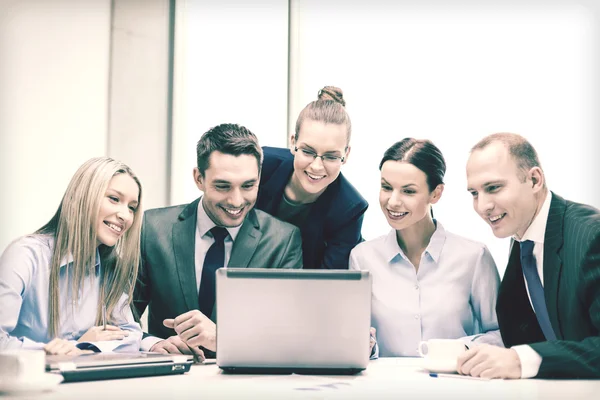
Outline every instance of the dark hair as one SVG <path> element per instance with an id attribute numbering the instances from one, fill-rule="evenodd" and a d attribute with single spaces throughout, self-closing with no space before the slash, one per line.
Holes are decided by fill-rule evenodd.
<path id="1" fill-rule="evenodd" d="M 215 151 L 235 156 L 244 155 L 250 155 L 256 157 L 259 173 L 261 169 L 263 156 L 262 150 L 255 135 L 245 127 L 235 124 L 222 124 L 212 128 L 202 135 L 197 144 L 197 165 L 201 175 L 204 176 L 205 171 L 209 168 L 209 159 L 211 154 Z"/>
<path id="2" fill-rule="evenodd" d="M 510 155 L 515 159 L 518 168 L 521 173 L 519 177 L 523 183 L 526 180 L 528 171 L 534 167 L 542 168 L 536 151 L 532 145 L 523 137 L 517 134 L 511 133 L 496 133 L 487 136 L 480 140 L 476 145 L 472 147 L 471 152 L 482 149 L 495 142 L 499 142 L 505 145 L 509 151 Z"/>
<path id="3" fill-rule="evenodd" d="M 297 120 L 295 128 L 295 139 L 298 140 L 300 130 L 301 126 L 305 119 L 321 122 L 328 124 L 346 125 L 347 131 L 347 145 L 349 144 L 351 135 L 351 123 L 350 118 L 345 109 L 346 104 L 344 99 L 342 90 L 333 86 L 326 86 L 318 92 L 318 99 L 308 104 L 300 113 Z"/>
<path id="4" fill-rule="evenodd" d="M 443 180 L 446 169 L 446 164 L 443 156 L 440 150 L 429 140 L 419 140 L 412 138 L 405 138 L 387 149 L 380 163 L 379 168 L 381 171 L 383 164 L 387 161 L 402 161 L 410 163 L 425 173 L 427 180 L 428 187 L 430 192 L 434 190 L 439 184 L 443 184 Z"/>

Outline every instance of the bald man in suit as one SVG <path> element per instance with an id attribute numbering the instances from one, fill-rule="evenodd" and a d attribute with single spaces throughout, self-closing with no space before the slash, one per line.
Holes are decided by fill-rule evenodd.
<path id="1" fill-rule="evenodd" d="M 506 349 L 483 346 L 468 351 L 458 359 L 457 368 L 460 373 L 493 378 L 547 378 L 551 377 L 574 378 L 600 378 L 600 211 L 593 207 L 568 201 L 548 190 L 536 151 L 527 140 L 516 134 L 500 133 L 486 137 L 473 147 L 467 166 L 468 189 L 473 196 L 475 210 L 490 225 L 496 237 L 512 237 L 510 259 L 500 287 L 496 310 L 501 333 Z"/>
<path id="2" fill-rule="evenodd" d="M 141 256 L 142 262 L 134 296 L 134 306 L 139 316 L 149 307 L 149 334 L 142 340 L 142 349 L 156 352 L 192 354 L 201 359 L 205 356 L 204 351 L 214 352 L 216 348 L 215 299 L 215 272 L 219 267 L 254 268 L 302 268 L 301 236 L 298 228 L 253 208 L 256 202 L 262 157 L 262 151 L 255 136 L 244 127 L 232 124 L 223 124 L 213 128 L 204 134 L 197 144 L 197 166 L 194 170 L 194 181 L 204 195 L 189 204 L 150 210 L 145 213 L 141 241 Z"/>

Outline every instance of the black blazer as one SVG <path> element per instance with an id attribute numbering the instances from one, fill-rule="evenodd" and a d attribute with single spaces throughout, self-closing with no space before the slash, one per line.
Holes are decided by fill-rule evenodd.
<path id="1" fill-rule="evenodd" d="M 542 333 L 528 298 L 520 265 L 519 244 L 513 242 L 507 268 L 500 287 L 496 310 L 502 338 L 507 347 L 528 343 L 543 358 L 537 377 L 557 377 L 600 378 L 600 211 L 590 206 L 574 203 L 553 194 L 544 239 L 543 275 L 545 298 L 551 324 L 557 337 L 555 341 L 546 341 Z"/>
<path id="2" fill-rule="evenodd" d="M 195 258 L 195 240 L 199 199 L 189 204 L 145 211 L 141 237 L 141 263 L 134 294 L 133 306 L 140 317 L 148 305 L 149 309 L 148 322 L 150 334 L 163 338 L 177 334 L 173 330 L 165 327 L 162 322 L 167 318 L 172 318 L 191 310 L 198 309 L 198 289 L 196 285 Z M 237 235 L 231 251 L 228 267 L 245 268 L 302 268 L 301 242 L 300 232 L 297 227 L 279 220 L 261 211 L 251 209 Z"/>
<path id="3" fill-rule="evenodd" d="M 302 237 L 303 260 L 305 269 L 348 269 L 350 251 L 362 240 L 361 231 L 364 213 L 369 205 L 366 201 L 340 172 L 337 179 L 330 184 L 313 205 L 306 221 L 300 228 Z M 256 207 L 272 215 L 276 213 L 283 196 L 284 190 L 293 173 L 293 156 L 288 148 L 281 148 L 263 147 L 264 158 Z"/>

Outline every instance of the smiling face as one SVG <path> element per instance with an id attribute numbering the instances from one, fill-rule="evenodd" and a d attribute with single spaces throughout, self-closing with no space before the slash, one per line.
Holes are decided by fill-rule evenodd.
<path id="1" fill-rule="evenodd" d="M 403 230 L 426 218 L 430 210 L 430 205 L 437 203 L 443 191 L 443 185 L 439 185 L 430 193 L 426 174 L 418 168 L 408 162 L 388 160 L 381 167 L 381 186 L 379 200 L 381 208 L 390 226 L 396 230 Z"/>
<path id="2" fill-rule="evenodd" d="M 121 173 L 112 177 L 105 194 L 100 203 L 98 218 L 96 228 L 96 232 L 98 244 L 103 244 L 110 247 L 114 246 L 119 238 L 130 228 L 133 222 L 137 211 L 139 199 L 139 187 L 132 177 L 125 173 Z"/>
<path id="3" fill-rule="evenodd" d="M 507 147 L 500 142 L 493 142 L 484 148 L 473 151 L 469 158 L 466 169 L 467 173 L 468 191 L 473 195 L 473 206 L 476 212 L 490 225 L 495 236 L 501 238 L 517 235 L 518 239 L 522 237 L 534 219 L 539 206 L 539 198 L 538 194 L 543 188 L 543 175 L 540 167 L 535 167 L 527 172 L 519 170 L 516 160 L 511 156 Z"/>
<path id="4" fill-rule="evenodd" d="M 292 184 L 296 200 L 301 201 L 305 198 L 317 197 L 338 177 L 341 167 L 347 160 L 350 148 L 346 150 L 347 144 L 347 128 L 345 124 L 329 124 L 309 119 L 303 121 L 298 136 L 298 141 L 293 135 L 291 142 L 291 151 L 294 156 L 294 172 L 292 176 Z M 332 162 L 324 161 L 319 157 L 306 156 L 308 152 L 331 158 L 338 159 Z M 294 151 L 297 146 L 298 151 Z"/>
<path id="5" fill-rule="evenodd" d="M 255 204 L 258 192 L 259 172 L 256 156 L 244 154 L 236 156 L 215 151 L 209 156 L 209 166 L 203 177 L 197 168 L 194 169 L 194 176 L 197 187 L 204 192 L 202 199 L 202 204 L 207 214 L 217 226 L 228 227 L 234 227 L 242 224 L 247 214 Z"/>

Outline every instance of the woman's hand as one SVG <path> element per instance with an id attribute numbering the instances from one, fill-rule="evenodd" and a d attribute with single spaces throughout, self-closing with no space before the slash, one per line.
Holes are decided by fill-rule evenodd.
<path id="1" fill-rule="evenodd" d="M 370 329 L 370 336 L 369 347 L 370 345 L 369 351 L 369 355 L 372 355 L 373 353 L 373 349 L 376 342 L 376 329 L 372 327 Z"/>
<path id="2" fill-rule="evenodd" d="M 115 326 L 110 325 L 106 325 L 106 330 L 104 330 L 102 326 L 96 326 L 92 327 L 83 335 L 78 339 L 78 342 L 110 341 L 111 340 L 121 340 L 128 336 L 129 332 L 121 329 Z"/>
<path id="3" fill-rule="evenodd" d="M 83 354 L 91 352 L 89 351 L 85 351 L 80 349 L 76 347 L 76 344 L 64 339 L 59 338 L 55 338 L 44 346 L 44 350 L 47 355 L 78 355 Z"/>

